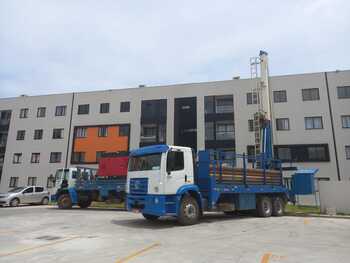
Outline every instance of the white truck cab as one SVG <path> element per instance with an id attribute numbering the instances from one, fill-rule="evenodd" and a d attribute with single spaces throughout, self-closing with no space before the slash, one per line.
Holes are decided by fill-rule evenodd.
<path id="1" fill-rule="evenodd" d="M 193 184 L 194 178 L 194 168 L 191 148 L 186 147 L 162 145 L 164 146 L 162 147 L 155 148 L 153 152 L 134 152 L 133 156 L 130 157 L 127 181 L 127 193 L 132 193 L 135 191 L 142 191 L 138 189 L 141 185 L 136 179 L 147 179 L 147 189 L 143 189 L 144 193 L 158 195 L 173 195 L 177 193 L 179 189 L 185 185 Z M 130 182 L 137 182 L 130 185 Z"/>
<path id="2" fill-rule="evenodd" d="M 188 197 L 188 199 L 192 198 L 193 204 L 187 204 L 185 211 L 189 213 L 194 212 L 194 221 L 198 219 L 201 200 L 198 194 L 198 188 L 194 183 L 194 161 L 192 149 L 187 147 L 164 145 L 154 145 L 140 148 L 131 152 L 129 162 L 126 191 L 127 193 L 127 209 L 130 211 L 141 212 L 145 218 L 152 220 L 164 215 L 178 216 L 180 209 L 185 206 L 182 201 L 184 193 L 193 193 L 193 197 Z"/>

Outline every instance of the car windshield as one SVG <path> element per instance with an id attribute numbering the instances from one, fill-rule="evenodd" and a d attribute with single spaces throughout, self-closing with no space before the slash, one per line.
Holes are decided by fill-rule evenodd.
<path id="1" fill-rule="evenodd" d="M 151 154 L 140 156 L 135 156 L 130 158 L 129 163 L 129 171 L 137 171 L 156 170 L 160 170 L 161 157 L 161 153 L 156 153 L 158 154 Z"/>
<path id="2" fill-rule="evenodd" d="M 17 193 L 23 190 L 25 188 L 23 187 L 19 187 L 15 188 L 9 191 L 9 193 Z"/>

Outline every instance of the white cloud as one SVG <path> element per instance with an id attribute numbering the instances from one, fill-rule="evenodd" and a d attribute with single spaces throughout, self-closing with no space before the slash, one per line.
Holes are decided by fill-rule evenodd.
<path id="1" fill-rule="evenodd" d="M 350 22 L 348 18 L 350 3 L 344 0 L 286 1 L 250 1 L 246 3 L 235 1 L 80 1 L 15 1 L 0 2 L 0 97 L 15 96 L 22 94 L 37 94 L 130 87 L 140 84 L 153 85 L 227 79 L 237 75 L 248 77 L 249 73 L 248 57 L 257 55 L 260 49 L 268 50 L 270 57 L 270 66 L 272 75 L 342 69 L 350 68 L 347 56 L 349 39 Z"/>

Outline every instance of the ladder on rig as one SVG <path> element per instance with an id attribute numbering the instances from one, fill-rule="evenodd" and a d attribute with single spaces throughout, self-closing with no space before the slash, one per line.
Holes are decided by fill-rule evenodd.
<path id="1" fill-rule="evenodd" d="M 264 113 L 262 107 L 260 96 L 260 85 L 261 85 L 258 73 L 258 66 L 260 63 L 260 58 L 258 57 L 254 57 L 250 58 L 250 67 L 251 79 L 257 81 L 252 89 L 252 102 L 253 104 L 257 104 L 257 110 L 254 114 L 253 119 L 254 143 L 254 151 L 255 155 L 257 155 L 261 153 L 262 134 L 261 130 L 262 126 L 261 119 Z"/>

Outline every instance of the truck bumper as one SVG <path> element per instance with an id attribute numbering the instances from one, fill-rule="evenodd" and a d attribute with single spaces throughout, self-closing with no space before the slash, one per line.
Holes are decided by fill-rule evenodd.
<path id="1" fill-rule="evenodd" d="M 177 195 L 137 195 L 127 194 L 127 211 L 133 211 L 140 212 L 144 214 L 147 214 L 159 216 L 165 216 L 167 215 L 172 216 L 176 216 L 177 212 L 177 204 L 178 204 L 177 200 L 179 199 Z"/>

